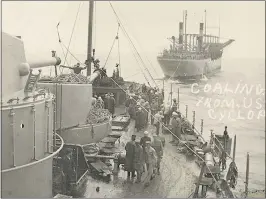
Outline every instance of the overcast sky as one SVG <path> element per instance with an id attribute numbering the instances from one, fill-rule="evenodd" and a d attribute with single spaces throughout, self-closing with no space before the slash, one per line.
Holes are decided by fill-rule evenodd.
<path id="1" fill-rule="evenodd" d="M 133 37 L 138 49 L 155 55 L 164 49 L 170 47 L 167 38 L 173 35 L 178 35 L 178 22 L 182 20 L 182 10 L 188 10 L 188 19 L 187 32 L 193 32 L 198 33 L 199 29 L 199 24 L 204 18 L 204 9 L 207 9 L 207 27 L 213 27 L 218 26 L 220 17 L 221 38 L 232 38 L 236 40 L 232 45 L 228 47 L 225 51 L 227 57 L 240 58 L 263 58 L 265 55 L 265 6 L 263 1 L 257 2 L 250 1 L 240 2 L 197 2 L 143 1 L 139 2 L 135 1 L 127 2 L 123 2 L 113 1 L 112 3 L 128 33 Z M 3 31 L 15 35 L 21 35 L 24 41 L 27 53 L 32 54 L 39 52 L 49 52 L 54 49 L 61 52 L 56 29 L 57 22 L 61 22 L 59 28 L 61 37 L 63 42 L 67 47 L 79 5 L 80 7 L 77 23 L 75 28 L 71 45 L 71 51 L 76 54 L 86 54 L 87 42 L 89 2 L 73 2 L 69 1 L 51 2 L 34 1 L 26 2 L 8 2 L 4 1 L 2 4 L 2 15 L 3 19 L 2 24 Z M 117 30 L 117 21 L 108 1 L 98 2 L 96 4 L 96 22 L 93 40 L 97 52 L 105 54 L 109 51 Z M 122 32 L 120 32 L 121 37 L 120 44 L 121 51 L 126 52 L 130 51 L 129 45 Z M 218 34 L 218 29 L 207 29 L 208 33 Z"/>

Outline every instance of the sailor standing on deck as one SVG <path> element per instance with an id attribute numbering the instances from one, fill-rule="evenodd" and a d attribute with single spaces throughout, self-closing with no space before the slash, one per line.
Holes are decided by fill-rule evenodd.
<path id="1" fill-rule="evenodd" d="M 147 186 L 149 185 L 154 173 L 154 171 L 156 167 L 157 161 L 157 155 L 155 149 L 151 147 L 151 143 L 150 141 L 146 141 L 146 145 L 145 152 L 146 160 L 147 172 L 148 172 L 147 176 L 144 181 L 144 185 Z"/>
<path id="2" fill-rule="evenodd" d="M 144 104 L 145 112 L 145 126 L 147 126 L 149 122 L 149 115 L 150 109 L 150 105 L 148 101 L 147 100 Z"/>
<path id="3" fill-rule="evenodd" d="M 170 121 L 171 111 L 171 107 L 169 102 L 165 105 L 164 110 L 164 124 L 168 126 Z"/>
<path id="4" fill-rule="evenodd" d="M 125 147 L 126 152 L 125 165 L 125 169 L 127 172 L 127 177 L 129 181 L 131 175 L 132 178 L 136 177 L 135 176 L 134 159 L 135 151 L 135 143 L 136 135 L 132 135 L 131 137 L 131 141 L 127 142 L 126 146 Z"/>
<path id="5" fill-rule="evenodd" d="M 177 105 L 176 99 L 173 99 L 173 103 L 171 109 L 172 113 L 177 111 L 178 103 Z"/>
<path id="6" fill-rule="evenodd" d="M 112 117 L 114 117 L 115 109 L 115 101 L 114 96 L 111 92 L 109 100 L 108 103 L 109 101 L 108 105 L 108 109 L 109 111 L 112 115 Z"/>
<path id="7" fill-rule="evenodd" d="M 224 148 L 227 149 L 227 145 L 229 138 L 228 131 L 227 130 L 227 126 L 225 126 L 225 129 L 223 134 L 224 136 L 224 140 L 225 144 Z"/>
<path id="8" fill-rule="evenodd" d="M 136 183 L 137 183 L 141 182 L 141 178 L 142 174 L 144 171 L 145 166 L 144 165 L 145 162 L 144 151 L 141 145 L 140 146 L 140 141 L 139 136 L 137 139 L 136 137 L 135 144 L 136 144 L 135 147 L 134 163 L 134 167 L 136 171 L 137 175 L 137 179 Z"/>
<path id="9" fill-rule="evenodd" d="M 105 94 L 104 103 L 104 109 L 108 109 L 109 110 L 108 108 L 109 96 L 108 94 Z"/>
<path id="10" fill-rule="evenodd" d="M 141 144 L 144 150 L 145 150 L 146 145 L 146 141 L 151 141 L 151 138 L 147 135 L 149 134 L 147 130 L 146 132 L 145 130 L 144 135 L 140 140 L 140 146 Z"/>
<path id="11" fill-rule="evenodd" d="M 156 133 L 159 134 L 160 128 L 160 123 L 161 123 L 163 118 L 164 118 L 162 111 L 157 112 L 154 116 L 154 121 L 155 119 L 154 124 L 154 125 L 156 128 Z"/>
<path id="12" fill-rule="evenodd" d="M 132 97 L 127 95 L 127 98 L 125 102 L 125 114 L 128 115 L 129 115 L 129 108 L 131 100 Z"/>
<path id="13" fill-rule="evenodd" d="M 177 142 L 178 144 L 179 140 L 180 138 L 181 140 L 181 122 L 179 116 L 179 114 L 175 112 L 174 111 L 172 115 L 171 126 L 173 135 L 172 136 L 172 141 L 170 141 L 174 143 Z M 176 136 L 179 138 L 174 137 Z"/>
<path id="14" fill-rule="evenodd" d="M 141 129 L 141 119 L 142 109 L 139 107 L 136 112 L 135 125 L 136 130 L 138 133 Z"/>
<path id="15" fill-rule="evenodd" d="M 162 142 L 160 138 L 157 134 L 154 134 L 153 137 L 153 141 L 152 146 L 155 150 L 157 155 L 157 172 L 159 176 L 160 173 L 160 166 L 161 160 L 163 156 L 163 146 Z"/>
<path id="16" fill-rule="evenodd" d="M 157 105 L 155 99 L 153 99 L 151 105 L 151 124 L 154 124 L 154 116 L 156 113 L 157 109 Z"/>

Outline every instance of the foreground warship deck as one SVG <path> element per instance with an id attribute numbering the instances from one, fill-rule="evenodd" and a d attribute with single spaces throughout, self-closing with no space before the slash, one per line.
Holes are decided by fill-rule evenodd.
<path id="1" fill-rule="evenodd" d="M 107 198 L 138 197 L 188 197 L 193 192 L 194 188 L 194 182 L 199 174 L 199 170 L 195 162 L 189 160 L 182 154 L 177 153 L 177 147 L 168 143 L 172 140 L 171 135 L 163 135 L 165 138 L 165 142 L 164 155 L 161 164 L 161 173 L 154 178 L 149 186 L 145 188 L 144 187 L 143 183 L 137 184 L 131 181 L 127 181 L 127 173 L 122 169 L 120 169 L 118 176 L 112 176 L 112 180 L 108 183 L 90 177 L 86 185 L 86 192 L 80 197 L 93 198 Z M 128 127 L 128 131 L 124 132 L 120 139 L 120 143 L 116 146 L 122 149 L 130 138 L 134 131 L 135 121 L 131 120 L 131 121 Z M 155 133 L 155 127 L 152 125 L 150 125 L 145 129 L 149 131 L 149 135 L 151 138 L 154 131 Z M 143 130 L 134 134 L 138 136 L 143 136 Z M 98 186 L 100 188 L 99 192 L 95 191 Z"/>

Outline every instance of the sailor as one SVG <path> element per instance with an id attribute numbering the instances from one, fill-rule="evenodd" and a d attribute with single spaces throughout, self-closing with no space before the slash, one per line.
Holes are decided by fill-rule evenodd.
<path id="1" fill-rule="evenodd" d="M 149 90 L 149 91 L 148 95 L 149 99 L 150 104 L 154 99 L 154 92 L 152 88 Z"/>
<path id="2" fill-rule="evenodd" d="M 159 176 L 160 173 L 160 163 L 163 156 L 163 146 L 162 142 L 160 138 L 157 134 L 154 134 L 153 137 L 153 141 L 152 146 L 155 150 L 157 155 L 157 172 Z"/>
<path id="3" fill-rule="evenodd" d="M 110 97 L 108 101 L 109 102 L 108 105 L 109 112 L 113 115 L 111 116 L 114 117 L 115 109 L 115 101 L 113 93 L 112 94 L 111 92 Z"/>
<path id="4" fill-rule="evenodd" d="M 136 177 L 135 176 L 134 159 L 135 151 L 135 143 L 136 135 L 132 135 L 131 137 L 131 141 L 127 142 L 126 146 L 125 147 L 126 152 L 125 163 L 125 171 L 127 171 L 127 177 L 129 181 L 131 175 L 132 178 Z"/>
<path id="5" fill-rule="evenodd" d="M 94 65 L 94 71 L 98 70 L 100 67 L 99 63 L 100 63 L 99 59 L 95 59 L 97 60 L 93 61 Z"/>
<path id="6" fill-rule="evenodd" d="M 141 138 L 140 143 L 142 146 L 145 151 L 146 144 L 146 141 L 151 141 L 151 138 L 147 135 L 149 134 L 148 131 L 144 131 L 144 136 Z"/>
<path id="7" fill-rule="evenodd" d="M 98 98 L 98 102 L 100 106 L 100 108 L 103 108 L 104 106 L 104 102 L 100 96 Z"/>
<path id="8" fill-rule="evenodd" d="M 109 94 L 105 94 L 104 103 L 104 109 L 108 109 L 109 111 L 108 106 L 109 98 L 110 98 Z"/>
<path id="9" fill-rule="evenodd" d="M 135 119 L 136 113 L 133 97 L 130 96 L 130 101 L 128 110 L 130 117 L 130 118 Z"/>
<path id="10" fill-rule="evenodd" d="M 125 102 L 125 114 L 128 115 L 129 115 L 129 106 L 131 102 L 132 97 L 127 95 L 127 98 Z"/>
<path id="11" fill-rule="evenodd" d="M 178 103 L 177 105 L 176 99 L 173 99 L 173 103 L 171 109 L 172 114 L 173 112 L 177 111 Z"/>
<path id="12" fill-rule="evenodd" d="M 162 111 L 160 111 L 156 113 L 154 117 L 154 121 L 155 119 L 154 124 L 154 125 L 156 128 L 156 132 L 159 136 L 160 124 L 161 123 L 163 118 L 164 118 Z"/>
<path id="13" fill-rule="evenodd" d="M 148 101 L 147 100 L 144 104 L 145 112 L 145 126 L 147 126 L 149 121 L 149 118 L 150 106 Z"/>
<path id="14" fill-rule="evenodd" d="M 171 107 L 169 102 L 165 105 L 164 110 L 164 123 L 165 125 L 169 125 L 171 113 Z"/>
<path id="15" fill-rule="evenodd" d="M 175 112 L 173 112 L 171 122 L 171 126 L 173 135 L 172 136 L 172 141 L 170 141 L 174 143 L 176 142 L 178 143 L 181 138 L 181 122 L 179 116 L 179 114 Z"/>
<path id="16" fill-rule="evenodd" d="M 160 92 L 158 92 L 158 94 L 159 104 L 163 104 L 163 99 L 164 101 L 163 97 L 163 94 Z"/>
<path id="17" fill-rule="evenodd" d="M 117 62 L 114 70 L 116 80 L 117 79 L 119 78 L 119 67 L 118 69 L 119 64 Z"/>
<path id="18" fill-rule="evenodd" d="M 145 118 L 146 120 L 146 114 L 145 116 L 146 112 L 143 108 L 141 108 L 140 117 L 139 116 L 140 122 L 140 128 L 143 129 L 145 127 L 146 123 L 144 122 L 146 122 Z"/>
<path id="19" fill-rule="evenodd" d="M 144 181 L 144 185 L 147 186 L 150 184 L 150 180 L 152 179 L 154 172 L 155 169 L 157 164 L 157 155 L 155 149 L 151 147 L 151 143 L 150 141 L 146 141 L 146 145 L 145 152 L 146 159 L 147 173 L 148 173 L 147 176 Z"/>
<path id="20" fill-rule="evenodd" d="M 145 86 L 145 82 L 142 86 L 142 93 L 146 93 L 147 89 L 146 84 Z"/>
<path id="21" fill-rule="evenodd" d="M 137 175 L 137 178 L 136 183 L 140 183 L 141 182 L 141 178 L 142 174 L 144 171 L 145 166 L 144 165 L 145 161 L 144 156 L 144 152 L 142 146 L 140 144 L 140 138 L 138 138 L 140 137 L 136 138 L 135 143 L 135 148 L 134 163 L 134 167 L 136 171 Z"/>
<path id="22" fill-rule="evenodd" d="M 222 166 L 222 170 L 225 170 L 226 168 L 226 154 L 224 150 L 223 150 L 219 159 L 219 166 L 223 165 Z"/>
<path id="23" fill-rule="evenodd" d="M 226 150 L 227 146 L 227 143 L 229 139 L 228 131 L 227 130 L 227 126 L 225 126 L 225 129 L 223 134 L 224 136 L 225 145 L 224 147 Z"/>
<path id="24" fill-rule="evenodd" d="M 86 69 L 86 67 L 80 67 L 80 63 L 78 63 L 73 67 L 72 67 L 60 65 L 60 67 L 67 68 L 73 70 L 74 73 L 76 74 L 80 74 L 82 70 Z"/>
<path id="25" fill-rule="evenodd" d="M 156 113 L 157 109 L 157 105 L 155 99 L 153 99 L 151 105 L 151 124 L 154 124 L 154 116 Z"/>
<path id="26" fill-rule="evenodd" d="M 141 129 L 141 119 L 142 109 L 139 107 L 136 112 L 135 123 L 135 127 L 137 132 L 139 132 Z"/>

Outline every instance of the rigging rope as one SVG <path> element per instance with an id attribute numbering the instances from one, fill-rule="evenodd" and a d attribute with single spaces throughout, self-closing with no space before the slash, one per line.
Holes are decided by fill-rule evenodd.
<path id="1" fill-rule="evenodd" d="M 116 40 L 120 41 L 119 40 L 118 36 L 120 25 L 119 23 L 118 25 L 117 34 L 113 42 L 110 50 L 105 63 L 103 67 L 104 69 L 106 65 L 110 55 L 114 46 Z"/>
<path id="2" fill-rule="evenodd" d="M 93 2 L 95 3 L 94 8 L 94 47 L 96 50 L 96 34 L 97 36 L 96 27 L 96 16 L 97 18 L 96 11 L 96 2 L 98 1 Z"/>
<path id="3" fill-rule="evenodd" d="M 110 55 L 114 46 L 116 39 L 116 37 L 115 37 L 112 44 L 111 48 L 108 54 L 107 58 L 103 67 L 104 69 L 106 65 Z"/>
<path id="4" fill-rule="evenodd" d="M 120 72 L 119 76 L 121 77 L 121 67 L 120 54 L 120 44 L 118 32 L 117 32 L 118 46 L 118 52 L 119 66 L 119 72 Z M 119 26 L 120 28 L 120 24 L 118 24 Z"/>
<path id="5" fill-rule="evenodd" d="M 127 33 L 122 23 L 121 22 L 121 21 L 118 16 L 112 5 L 110 1 L 109 2 L 109 3 L 116 17 L 119 24 L 121 24 L 121 27 L 125 35 L 128 39 L 139 57 L 139 58 L 141 61 L 144 67 L 144 69 L 145 67 L 146 69 L 145 64 L 137 50 L 134 44 Z M 158 86 L 154 80 L 154 79 L 150 73 L 149 70 L 147 70 L 151 78 L 156 86 L 157 88 Z"/>
<path id="6" fill-rule="evenodd" d="M 68 49 L 65 60 L 64 61 L 63 66 L 65 64 L 66 60 L 69 50 L 72 38 L 74 31 L 78 16 L 81 4 L 81 3 L 80 1 L 79 5 L 75 20 L 73 26 L 71 36 L 69 41 L 68 48 L 66 49 Z"/>
<path id="7" fill-rule="evenodd" d="M 62 42 L 61 44 L 62 41 L 60 37 L 59 30 L 59 28 L 58 28 L 60 24 L 60 23 L 59 21 L 56 27 L 57 29 L 58 38 L 60 46 L 62 50 L 62 54 L 63 53 L 65 60 L 66 58 L 66 53 L 65 55 L 64 50 L 62 46 Z M 60 73 L 62 73 L 62 69 L 61 68 Z M 69 65 L 68 61 L 66 61 L 68 65 Z"/>
<path id="8" fill-rule="evenodd" d="M 72 55 L 75 60 L 82 65 L 86 66 L 87 65 L 83 63 L 70 52 L 70 49 L 69 51 L 63 42 L 61 42 L 64 47 L 70 54 L 71 55 Z"/>

